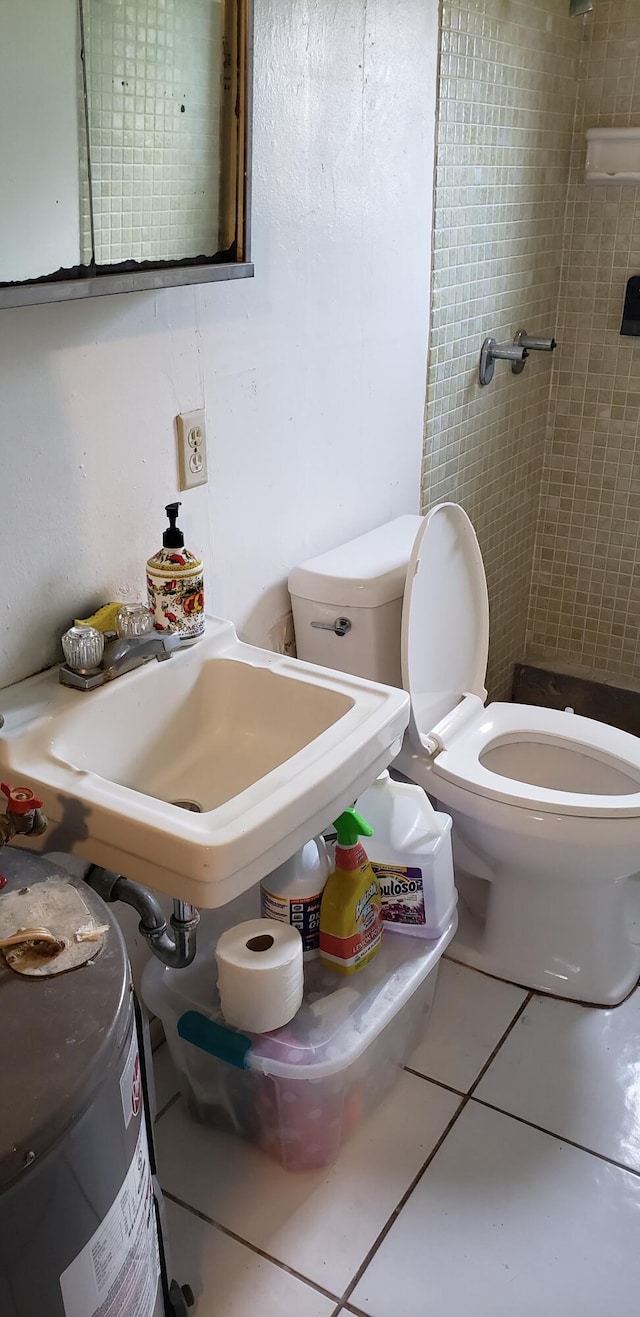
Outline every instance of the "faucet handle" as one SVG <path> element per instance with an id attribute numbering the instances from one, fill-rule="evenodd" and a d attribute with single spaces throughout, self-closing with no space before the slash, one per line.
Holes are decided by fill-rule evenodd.
<path id="1" fill-rule="evenodd" d="M 88 626 L 73 626 L 62 636 L 62 646 L 66 663 L 69 668 L 76 672 L 87 672 L 99 668 L 104 652 L 105 644 L 104 635 L 94 627 Z"/>
<path id="2" fill-rule="evenodd" d="M 0 791 L 7 797 L 7 812 L 16 815 L 22 815 L 42 808 L 43 801 L 35 797 L 34 793 L 29 788 L 22 786 L 15 787 L 3 782 L 0 786 Z"/>
<path id="3" fill-rule="evenodd" d="M 123 604 L 116 615 L 116 623 L 117 633 L 120 638 L 126 638 L 144 635 L 154 631 L 154 618 L 150 609 L 142 603 Z"/>

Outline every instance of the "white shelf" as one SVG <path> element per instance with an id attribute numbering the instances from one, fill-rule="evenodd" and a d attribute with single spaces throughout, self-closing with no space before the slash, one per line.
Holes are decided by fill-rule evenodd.
<path id="1" fill-rule="evenodd" d="M 640 184 L 640 128 L 591 128 L 586 131 L 587 145 L 585 172 L 585 181 L 594 184 Z"/>

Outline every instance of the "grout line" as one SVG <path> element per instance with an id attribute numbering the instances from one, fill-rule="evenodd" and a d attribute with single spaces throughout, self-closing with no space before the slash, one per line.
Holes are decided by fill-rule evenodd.
<path id="1" fill-rule="evenodd" d="M 593 1149 L 579 1143 L 552 1130 L 498 1106 L 481 1098 L 471 1097 L 470 1100 L 477 1104 L 494 1111 L 537 1131 L 541 1132 L 563 1144 L 570 1146 L 602 1161 L 607 1164 L 640 1178 L 640 1168 L 634 1168 Z"/>
<path id="2" fill-rule="evenodd" d="M 516 1011 L 470 1088 L 468 1094 L 464 1094 L 440 1081 L 434 1081 L 405 1066 L 408 1072 L 427 1082 L 434 1082 L 461 1099 L 456 1111 L 434 1146 L 425 1162 L 398 1204 L 388 1219 L 342 1297 L 343 1305 L 346 1304 L 405 1205 L 468 1103 L 473 1092 L 504 1042 L 531 1000 L 534 994 L 530 991 Z"/>
<path id="3" fill-rule="evenodd" d="M 425 1081 L 433 1084 L 461 1098 L 469 1096 L 465 1091 L 459 1090 L 448 1084 L 431 1076 L 416 1070 L 409 1066 L 404 1066 L 403 1069 L 405 1072 Z"/>
<path id="4" fill-rule="evenodd" d="M 529 992 L 517 1010 L 485 1063 L 468 1090 L 468 1097 L 472 1096 L 507 1038 L 517 1023 L 534 996 L 534 992 Z"/>
<path id="5" fill-rule="evenodd" d="M 338 1305 L 336 1311 L 340 1312 L 340 1299 L 336 1294 L 321 1286 L 316 1282 L 244 1238 L 236 1232 L 216 1221 L 207 1215 L 170 1192 L 163 1189 L 163 1197 L 180 1207 L 236 1242 L 242 1245 L 263 1259 L 269 1262 Z"/>
<path id="6" fill-rule="evenodd" d="M 486 1061 L 472 1083 L 468 1091 L 461 1090 L 433 1076 L 416 1070 L 409 1066 L 403 1066 L 404 1071 L 424 1080 L 434 1084 L 460 1097 L 466 1097 L 472 1095 L 506 1039 L 531 1000 L 535 994 L 530 992 L 517 1009 L 509 1023 Z"/>
<path id="7" fill-rule="evenodd" d="M 442 959 L 459 968 L 468 970 L 474 974 L 478 974 L 495 982 L 511 986 L 524 992 L 530 991 L 526 986 L 519 982 L 502 977 L 485 969 L 470 965 L 465 961 L 457 959 L 451 949 L 453 941 L 442 954 Z M 545 992 L 540 995 L 545 997 L 553 995 Z"/>
<path id="8" fill-rule="evenodd" d="M 342 1301 L 344 1305 L 364 1274 L 370 1263 L 388 1234 L 412 1193 L 423 1176 L 462 1112 L 467 1105 L 468 1097 L 464 1095 L 441 1135 L 434 1145 L 424 1163 L 386 1222 L 342 1296 Z"/>

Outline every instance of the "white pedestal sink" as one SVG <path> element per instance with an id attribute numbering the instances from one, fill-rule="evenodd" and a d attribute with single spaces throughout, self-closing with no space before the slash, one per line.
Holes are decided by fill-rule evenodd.
<path id="1" fill-rule="evenodd" d="M 162 663 L 151 662 L 89 693 L 61 687 L 55 669 L 0 691 L 0 707 L 6 722 L 0 733 L 0 770 L 3 780 L 30 785 L 42 799 L 51 826 L 39 844 L 49 851 L 66 850 L 202 908 L 221 905 L 247 889 L 334 819 L 397 754 L 408 719 L 409 701 L 406 693 L 240 643 L 230 622 L 210 618 L 204 639 Z M 184 808 L 189 801 L 200 813 Z"/>

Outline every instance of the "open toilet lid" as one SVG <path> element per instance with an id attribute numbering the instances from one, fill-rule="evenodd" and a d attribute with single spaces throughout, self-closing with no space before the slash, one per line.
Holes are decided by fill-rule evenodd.
<path id="1" fill-rule="evenodd" d="M 415 539 L 408 567 L 403 606 L 401 659 L 403 684 L 411 698 L 412 722 L 419 736 L 427 736 L 440 720 L 455 708 L 465 694 L 475 694 L 484 702 L 489 633 L 489 613 L 486 580 L 481 552 L 472 523 L 463 508 L 453 503 L 443 503 L 433 508 L 425 517 Z"/>

